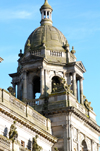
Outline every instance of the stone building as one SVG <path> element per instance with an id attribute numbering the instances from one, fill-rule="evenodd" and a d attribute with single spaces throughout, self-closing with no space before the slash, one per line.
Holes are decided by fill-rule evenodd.
<path id="1" fill-rule="evenodd" d="M 96 116 L 91 105 L 83 94 L 83 74 L 86 71 L 82 61 L 76 61 L 74 46 L 71 51 L 68 42 L 64 35 L 56 28 L 52 24 L 52 7 L 49 5 L 47 0 L 43 4 L 40 9 L 41 17 L 41 26 L 35 29 L 30 35 L 27 40 L 25 44 L 24 53 L 20 49 L 18 64 L 17 72 L 9 75 L 12 77 L 12 82 L 13 88 L 11 87 L 8 89 L 10 93 L 8 93 L 3 90 L 0 91 L 1 100 L 0 104 L 1 108 L 0 111 L 4 116 L 3 121 L 7 121 L 5 125 L 8 125 L 10 131 L 10 126 L 13 121 L 13 119 L 18 122 L 16 123 L 18 131 L 20 143 L 19 144 L 19 151 L 20 149 L 21 143 L 27 144 L 28 139 L 30 140 L 32 146 L 32 136 L 36 136 L 38 134 L 39 145 L 42 146 L 44 151 L 51 150 L 68 151 L 99 151 L 99 144 L 100 128 L 96 122 Z M 3 132 L 4 125 L 1 126 Z M 9 143 L 10 140 L 5 140 Z M 16 95 L 16 99 L 14 96 L 11 95 Z"/>

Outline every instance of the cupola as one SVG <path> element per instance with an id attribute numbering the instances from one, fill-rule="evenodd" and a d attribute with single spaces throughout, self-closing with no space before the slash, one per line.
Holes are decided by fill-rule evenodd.
<path id="1" fill-rule="evenodd" d="M 41 15 L 41 23 L 40 21 L 41 25 L 43 25 L 47 24 L 52 25 L 52 11 L 53 11 L 52 7 L 48 4 L 48 0 L 45 0 L 44 4 L 42 5 L 40 9 Z"/>

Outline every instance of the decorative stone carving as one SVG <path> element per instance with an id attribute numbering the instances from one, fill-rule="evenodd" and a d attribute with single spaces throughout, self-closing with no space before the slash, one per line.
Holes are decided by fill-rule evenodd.
<path id="1" fill-rule="evenodd" d="M 16 126 L 16 121 L 14 121 L 12 125 L 10 127 L 9 135 L 9 139 L 13 140 L 11 141 L 14 142 L 18 137 L 18 132 L 15 130 L 17 129 Z"/>
<path id="2" fill-rule="evenodd" d="M 33 137 L 32 147 L 32 151 L 41 151 L 42 147 L 37 144 L 37 141 L 38 135 L 34 136 L 36 137 Z"/>
<path id="3" fill-rule="evenodd" d="M 70 89 L 71 85 L 68 85 L 65 80 L 66 79 L 62 78 L 62 82 L 64 86 L 64 90 L 66 90 L 68 94 L 69 92 L 72 93 L 74 92 Z"/>
<path id="4" fill-rule="evenodd" d="M 7 90 L 14 96 L 15 96 L 15 92 L 13 87 L 10 86 L 10 88 L 9 86 Z"/>
<path id="5" fill-rule="evenodd" d="M 88 110 L 92 110 L 94 109 L 90 106 L 91 104 L 91 102 L 88 102 L 88 101 L 85 96 L 83 96 L 84 104 L 84 105 Z"/>
<path id="6" fill-rule="evenodd" d="M 68 85 L 63 77 L 62 79 L 61 77 L 60 81 L 62 82 L 58 83 L 53 83 L 53 92 L 57 92 L 64 91 L 65 90 L 68 94 L 69 92 L 72 93 L 74 92 L 70 89 L 71 85 Z"/>

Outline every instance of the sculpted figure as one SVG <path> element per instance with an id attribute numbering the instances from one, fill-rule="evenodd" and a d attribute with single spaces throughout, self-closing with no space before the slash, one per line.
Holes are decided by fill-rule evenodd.
<path id="1" fill-rule="evenodd" d="M 86 108 L 90 110 L 90 109 L 93 110 L 93 108 L 89 105 L 92 105 L 90 104 L 92 103 L 87 101 L 89 100 L 85 99 L 84 104 Z"/>
<path id="2" fill-rule="evenodd" d="M 10 88 L 9 86 L 7 90 L 14 96 L 15 96 L 15 92 L 13 87 L 10 86 Z"/>
<path id="3" fill-rule="evenodd" d="M 14 139 L 15 141 L 18 137 L 18 133 L 16 129 L 17 129 L 15 123 L 16 125 L 16 121 L 14 121 L 12 125 L 10 127 L 9 135 L 9 139 L 11 139 L 14 143 Z"/>
<path id="4" fill-rule="evenodd" d="M 84 95 L 83 94 L 84 105 L 89 111 L 90 109 L 93 110 L 93 108 L 91 106 L 91 102 L 88 102 L 88 101 Z"/>
<path id="5" fill-rule="evenodd" d="M 41 151 L 42 147 L 37 144 L 37 140 L 38 136 L 36 135 L 37 136 L 33 137 L 32 150 L 33 151 Z"/>

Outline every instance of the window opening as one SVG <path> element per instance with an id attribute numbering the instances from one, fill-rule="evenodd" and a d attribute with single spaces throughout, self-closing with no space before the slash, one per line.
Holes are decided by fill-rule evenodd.
<path id="1" fill-rule="evenodd" d="M 47 13 L 47 17 L 49 20 L 49 10 Z"/>
<path id="2" fill-rule="evenodd" d="M 44 20 L 46 17 L 46 11 L 44 11 Z"/>
<path id="3" fill-rule="evenodd" d="M 39 98 L 41 94 L 40 93 L 40 78 L 41 77 L 35 76 L 33 80 L 33 99 L 38 99 Z"/>
<path id="4" fill-rule="evenodd" d="M 82 147 L 83 145 L 82 149 L 83 151 L 87 151 L 88 149 L 87 150 L 87 145 L 85 140 L 82 141 Z"/>
<path id="5" fill-rule="evenodd" d="M 61 83 L 61 79 L 57 76 L 54 76 L 52 79 L 52 91 L 53 93 L 53 89 L 56 87 L 59 87 Z"/>
<path id="6" fill-rule="evenodd" d="M 24 147 L 25 147 L 25 143 L 22 139 L 21 141 L 21 146 Z"/>

